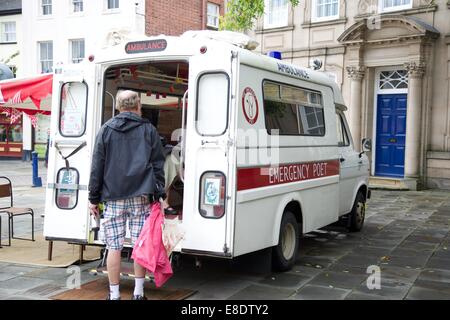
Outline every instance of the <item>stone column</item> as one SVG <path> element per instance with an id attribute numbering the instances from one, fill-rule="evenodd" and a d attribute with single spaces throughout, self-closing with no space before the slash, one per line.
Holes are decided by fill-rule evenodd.
<path id="1" fill-rule="evenodd" d="M 364 77 L 365 71 L 365 67 L 361 66 L 350 66 L 346 68 L 350 79 L 350 103 L 348 107 L 349 109 L 349 122 L 350 130 L 352 135 L 356 150 L 360 150 L 361 146 L 361 112 L 362 90 L 362 80 Z"/>
<path id="2" fill-rule="evenodd" d="M 415 63 L 417 62 L 405 63 L 406 69 L 409 75 L 408 90 L 407 120 L 406 129 L 405 156 L 405 177 L 418 178 L 420 174 L 420 158 L 421 154 L 420 150 L 421 140 L 421 129 L 422 125 L 421 121 L 422 117 L 422 81 L 425 71 L 425 66 L 423 62 Z"/>

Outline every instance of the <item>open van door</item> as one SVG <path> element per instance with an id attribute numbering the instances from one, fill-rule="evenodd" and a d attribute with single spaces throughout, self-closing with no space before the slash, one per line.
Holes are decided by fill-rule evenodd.
<path id="1" fill-rule="evenodd" d="M 48 182 L 46 196 L 44 235 L 47 240 L 65 240 L 80 243 L 87 243 L 89 238 L 88 187 L 90 171 L 90 150 L 93 143 L 88 137 L 92 137 L 94 111 L 96 103 L 94 102 L 95 90 L 94 83 L 95 65 L 90 66 L 87 62 L 79 65 L 71 65 L 55 71 L 53 86 L 51 129 L 49 147 Z"/>
<path id="2" fill-rule="evenodd" d="M 184 155 L 185 172 L 184 183 L 185 187 L 183 211 L 183 226 L 187 231 L 182 246 L 182 252 L 194 254 L 228 257 L 232 257 L 233 217 L 235 202 L 235 168 L 232 164 L 235 157 L 234 145 L 236 108 L 235 90 L 238 79 L 238 55 L 225 47 L 215 46 L 205 53 L 200 53 L 190 58 L 189 99 L 185 134 Z"/>

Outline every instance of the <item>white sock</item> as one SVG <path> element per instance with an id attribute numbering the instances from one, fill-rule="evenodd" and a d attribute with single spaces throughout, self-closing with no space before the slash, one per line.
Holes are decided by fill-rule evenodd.
<path id="1" fill-rule="evenodd" d="M 135 282 L 134 295 L 138 295 L 143 296 L 144 294 L 144 286 L 145 278 L 135 278 Z"/>
<path id="2" fill-rule="evenodd" d="M 118 299 L 120 298 L 120 294 L 119 285 L 111 285 L 110 283 L 110 299 Z"/>

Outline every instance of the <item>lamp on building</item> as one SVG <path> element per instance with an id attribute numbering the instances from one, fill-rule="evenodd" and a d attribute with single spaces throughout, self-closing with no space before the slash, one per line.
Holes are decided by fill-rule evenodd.
<path id="1" fill-rule="evenodd" d="M 313 70 L 320 70 L 322 68 L 323 64 L 323 62 L 319 59 L 312 59 L 311 62 L 310 62 L 313 68 Z"/>
<path id="2" fill-rule="evenodd" d="M 12 71 L 8 66 L 4 64 L 0 64 L 0 80 L 3 80 L 10 79 L 14 78 L 14 75 Z"/>

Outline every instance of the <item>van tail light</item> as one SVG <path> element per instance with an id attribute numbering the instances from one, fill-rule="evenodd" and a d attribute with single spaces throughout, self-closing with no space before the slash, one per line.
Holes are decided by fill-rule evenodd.
<path id="1" fill-rule="evenodd" d="M 202 175 L 200 183 L 200 198 L 199 209 L 201 215 L 206 218 L 220 218 L 224 216 L 225 212 L 226 186 L 226 178 L 224 174 L 220 172 L 207 172 Z"/>

